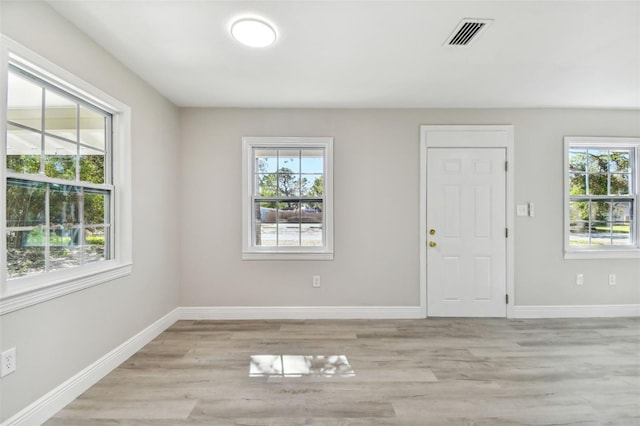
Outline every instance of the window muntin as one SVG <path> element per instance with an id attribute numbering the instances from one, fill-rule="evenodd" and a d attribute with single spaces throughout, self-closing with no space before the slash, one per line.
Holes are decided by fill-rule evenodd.
<path id="1" fill-rule="evenodd" d="M 330 199 L 332 138 L 244 138 L 245 152 L 245 161 L 248 193 L 247 197 L 244 252 L 245 258 L 263 258 L 259 255 L 274 254 L 280 259 L 287 254 L 329 254 L 318 258 L 331 258 L 332 254 L 331 210 L 333 205 Z"/>
<path id="2" fill-rule="evenodd" d="M 7 121 L 5 166 L 6 182 L 6 247 L 7 279 L 12 280 L 80 266 L 113 258 L 112 205 L 113 187 L 111 183 L 110 144 L 112 115 L 16 66 L 10 64 L 7 81 Z"/>
<path id="3" fill-rule="evenodd" d="M 567 203 L 565 252 L 624 251 L 639 249 L 637 204 L 638 198 L 638 154 L 640 143 L 628 138 L 622 140 L 618 138 L 566 138 L 566 162 L 565 160 Z"/>

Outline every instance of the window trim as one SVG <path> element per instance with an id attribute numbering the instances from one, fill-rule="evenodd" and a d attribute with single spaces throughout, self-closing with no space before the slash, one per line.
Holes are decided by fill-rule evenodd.
<path id="1" fill-rule="evenodd" d="M 333 237 L 333 137 L 243 137 L 242 178 L 242 260 L 333 260 L 334 256 Z M 323 212 L 325 246 L 321 247 L 258 247 L 253 244 L 252 238 L 253 206 L 252 202 L 253 194 L 253 149 L 258 147 L 263 148 L 307 149 L 321 148 L 325 150 L 324 173 L 325 197 Z"/>
<path id="2" fill-rule="evenodd" d="M 0 221 L 0 315 L 14 311 L 131 274 L 132 270 L 132 208 L 131 185 L 131 108 L 62 68 L 54 64 L 27 48 L 1 34 L 0 39 L 0 106 L 6 118 L 6 95 L 9 63 L 107 112 L 112 114 L 112 144 L 111 148 L 114 215 L 112 219 L 114 255 L 112 259 L 97 263 L 20 278 L 9 281 L 7 277 L 6 238 L 6 221 Z M 6 184 L 7 176 L 5 164 L 0 167 L 0 202 L 4 210 L 6 201 Z M 3 163 L 6 153 L 6 143 L 7 125 L 6 120 L 0 120 L 0 133 L 2 137 L 0 152 Z"/>
<path id="3" fill-rule="evenodd" d="M 564 188 L 564 224 L 563 228 L 564 252 L 564 259 L 640 259 L 640 211 L 639 207 L 640 199 L 640 138 L 632 137 L 588 137 L 566 136 L 564 140 L 563 170 Z M 572 146 L 588 147 L 635 148 L 635 156 L 632 168 L 635 180 L 632 182 L 634 194 L 632 196 L 634 200 L 635 214 L 634 232 L 635 238 L 635 245 L 631 247 L 612 246 L 608 247 L 578 247 L 570 245 L 570 214 L 569 210 L 570 196 L 569 173 L 569 151 Z"/>

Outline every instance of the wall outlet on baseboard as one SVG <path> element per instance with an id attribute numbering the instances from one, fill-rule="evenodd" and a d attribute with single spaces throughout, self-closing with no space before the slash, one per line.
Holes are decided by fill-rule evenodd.
<path id="1" fill-rule="evenodd" d="M 576 273 L 576 285 L 580 286 L 584 285 L 584 276 L 582 273 L 578 273 L 577 275 Z"/>
<path id="2" fill-rule="evenodd" d="M 616 285 L 616 275 L 614 274 L 609 274 L 608 283 L 611 287 L 612 286 Z"/>
<path id="3" fill-rule="evenodd" d="M 16 371 L 16 348 L 14 347 L 5 351 L 0 354 L 0 377 L 3 377 Z"/>
<path id="4" fill-rule="evenodd" d="M 320 276 L 316 275 L 317 276 L 313 276 L 312 282 L 312 286 L 315 288 L 319 288 L 321 284 L 320 281 Z"/>

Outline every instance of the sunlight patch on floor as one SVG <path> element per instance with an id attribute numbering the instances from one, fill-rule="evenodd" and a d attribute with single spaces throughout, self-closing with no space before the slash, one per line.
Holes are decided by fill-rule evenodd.
<path id="1" fill-rule="evenodd" d="M 252 355 L 250 359 L 250 377 L 279 377 L 294 378 L 306 376 L 319 377 L 354 377 L 355 373 L 353 369 L 350 365 L 345 355 L 332 355 L 328 356 L 318 355 Z"/>

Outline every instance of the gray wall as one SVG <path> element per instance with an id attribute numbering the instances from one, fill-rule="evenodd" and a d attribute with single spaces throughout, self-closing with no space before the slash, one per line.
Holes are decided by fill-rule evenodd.
<path id="1" fill-rule="evenodd" d="M 515 203 L 536 202 L 536 216 L 515 218 L 515 302 L 519 305 L 575 305 L 640 303 L 640 260 L 563 260 L 563 137 L 567 135 L 602 136 L 640 136 L 640 111 L 608 110 L 457 110 L 433 109 L 355 110 L 198 109 L 181 109 L 181 204 L 183 208 L 181 234 L 181 306 L 419 306 L 419 128 L 420 124 L 513 124 L 515 128 Z M 241 136 L 334 136 L 335 261 L 241 261 Z M 322 276 L 322 288 L 311 287 L 312 274 Z M 618 285 L 611 287 L 607 282 L 608 273 L 617 273 Z M 585 274 L 585 286 L 575 286 L 576 272 Z"/>
<path id="2" fill-rule="evenodd" d="M 104 284 L 2 316 L 0 320 L 1 349 L 17 347 L 17 372 L 0 379 L 0 421 L 8 418 L 178 306 L 178 233 L 177 228 L 179 207 L 175 201 L 178 193 L 179 115 L 175 107 L 53 11 L 49 6 L 33 2 L 11 2 L 1 1 L 1 32 L 6 35 L 132 107 L 133 237 L 133 274 L 129 277 Z"/>

